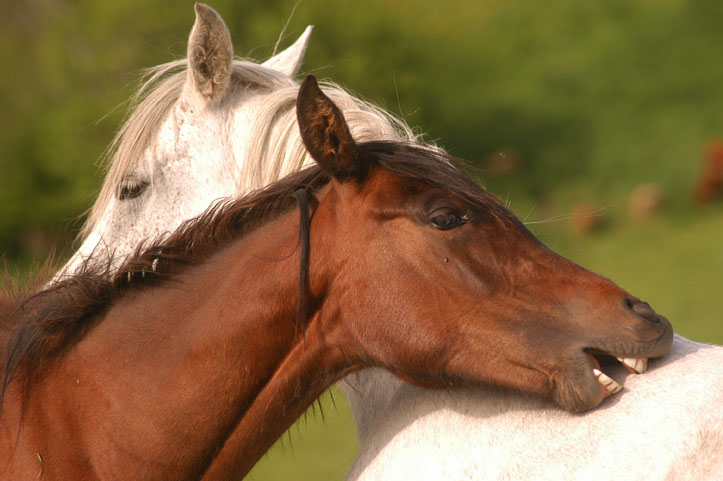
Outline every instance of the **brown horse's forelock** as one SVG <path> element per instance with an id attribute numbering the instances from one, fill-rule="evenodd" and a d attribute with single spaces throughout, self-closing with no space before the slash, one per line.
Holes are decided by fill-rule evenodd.
<path id="1" fill-rule="evenodd" d="M 299 194 L 299 190 L 313 192 L 329 182 L 329 176 L 316 165 L 290 175 L 266 188 L 249 194 L 239 199 L 217 203 L 197 218 L 185 222 L 172 234 L 146 247 L 142 246 L 113 274 L 111 260 L 101 262 L 89 259 L 72 275 L 25 299 L 1 326 L 7 331 L 11 331 L 0 394 L 0 408 L 9 382 L 18 374 L 22 374 L 25 389 L 43 372 L 45 367 L 81 339 L 104 313 L 127 292 L 169 281 L 188 266 L 200 264 L 221 248 L 291 209 L 298 201 L 302 214 L 300 225 L 301 264 L 300 268 L 298 318 L 301 329 L 305 320 L 308 277 L 308 221 L 305 194 Z M 358 146 L 362 158 L 396 175 L 446 190 L 468 202 L 485 208 L 496 218 L 515 218 L 487 192 L 452 165 L 445 154 L 409 143 L 383 141 L 363 143 Z"/>

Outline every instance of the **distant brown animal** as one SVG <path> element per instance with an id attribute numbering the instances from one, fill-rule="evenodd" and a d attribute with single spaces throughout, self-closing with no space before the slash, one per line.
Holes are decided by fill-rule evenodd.
<path id="1" fill-rule="evenodd" d="M 570 226 L 573 232 L 577 235 L 587 235 L 599 229 L 603 223 L 602 219 L 601 209 L 597 206 L 587 203 L 581 203 L 574 206 L 569 217 Z"/>
<path id="2" fill-rule="evenodd" d="M 707 204 L 712 202 L 721 197 L 723 193 L 723 141 L 717 141 L 710 144 L 706 151 L 704 158 L 704 163 L 703 170 L 695 185 L 693 196 L 695 201 L 699 204 Z"/>
<path id="3" fill-rule="evenodd" d="M 664 202 L 664 195 L 662 189 L 656 184 L 649 183 L 636 186 L 632 191 L 629 197 L 628 204 L 628 209 L 629 215 L 632 220 L 642 220 L 650 217 L 660 210 Z"/>
<path id="4" fill-rule="evenodd" d="M 496 151 L 485 159 L 485 164 L 488 172 L 492 175 L 503 175 L 513 173 L 519 169 L 521 162 L 521 156 L 520 152 L 512 148 L 504 148 Z"/>

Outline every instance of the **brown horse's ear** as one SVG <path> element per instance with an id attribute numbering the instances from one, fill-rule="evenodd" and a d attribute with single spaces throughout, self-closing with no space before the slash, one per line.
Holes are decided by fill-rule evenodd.
<path id="1" fill-rule="evenodd" d="M 297 100 L 297 117 L 302 139 L 308 151 L 321 167 L 341 182 L 351 179 L 359 180 L 364 176 L 364 171 L 357 147 L 341 112 L 338 108 L 320 89 L 314 76 L 309 74 L 302 83 Z"/>

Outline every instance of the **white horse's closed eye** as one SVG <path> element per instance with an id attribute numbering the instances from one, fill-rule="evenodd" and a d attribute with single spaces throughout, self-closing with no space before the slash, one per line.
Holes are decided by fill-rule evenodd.
<path id="1" fill-rule="evenodd" d="M 451 393 L 418 389 L 405 384 L 383 370 L 371 370 L 355 374 L 342 383 L 357 424 L 362 449 L 349 477 L 356 480 L 527 479 L 704 480 L 723 479 L 723 352 L 723 348 L 699 344 L 677 337 L 667 358 L 652 363 L 648 374 L 631 376 L 621 366 L 605 368 L 612 378 L 625 382 L 625 390 L 598 409 L 583 415 L 571 415 L 539 399 L 493 389 Z M 222 21 L 213 23 L 227 55 L 213 65 L 216 72 L 227 70 L 229 76 L 219 83 L 206 83 L 185 59 L 152 68 L 136 109 L 113 142 L 110 169 L 87 224 L 82 245 L 58 275 L 73 271 L 87 256 L 116 265 L 142 241 L 174 230 L 180 223 L 204 211 L 217 200 L 263 186 L 309 162 L 298 134 L 294 106 L 298 85 L 292 78 L 299 69 L 311 29 L 307 29 L 294 45 L 261 65 L 233 59 L 229 33 Z M 417 142 L 410 128 L 380 110 L 329 84 L 325 90 L 343 111 L 356 140 L 387 138 Z M 189 50 L 200 40 L 191 32 Z"/>

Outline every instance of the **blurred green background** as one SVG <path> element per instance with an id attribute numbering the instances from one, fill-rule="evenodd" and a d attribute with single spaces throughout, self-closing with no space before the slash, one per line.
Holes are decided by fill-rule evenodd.
<path id="1" fill-rule="evenodd" d="M 472 161 L 472 174 L 506 202 L 546 244 L 583 265 L 608 276 L 670 318 L 679 333 L 700 341 L 723 343 L 723 203 L 719 200 L 701 206 L 691 198 L 709 145 L 723 135 L 723 3 L 717 0 L 607 0 L 603 2 L 490 0 L 484 1 L 348 1 L 299 3 L 281 46 L 292 42 L 308 23 L 316 25 L 303 70 L 339 83 L 400 116 L 455 155 Z M 3 4 L 0 27 L 0 153 L 0 249 L 17 275 L 56 247 L 61 261 L 71 250 L 73 236 L 100 187 L 103 171 L 95 165 L 126 113 L 122 104 L 135 91 L 138 70 L 184 56 L 187 36 L 194 19 L 192 2 L 149 0 L 28 0 Z M 350 414 L 340 393 L 335 394 L 337 409 L 324 397 L 325 421 L 317 414 L 297 424 L 250 475 L 251 479 L 342 479 L 357 450 Z M 294 7 L 295 0 L 219 1 L 212 3 L 229 25 L 237 55 L 263 60 L 268 57 Z"/>

